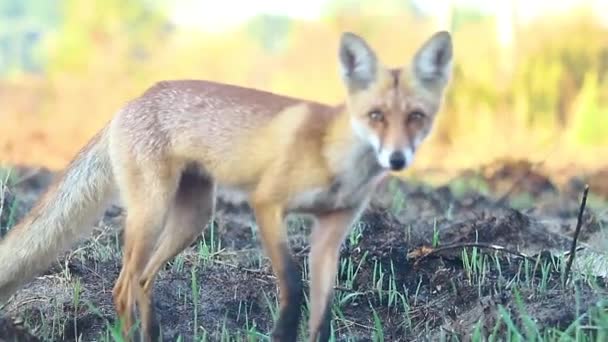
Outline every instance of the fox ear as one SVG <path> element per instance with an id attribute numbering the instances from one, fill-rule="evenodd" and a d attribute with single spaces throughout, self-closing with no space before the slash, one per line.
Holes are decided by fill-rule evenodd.
<path id="1" fill-rule="evenodd" d="M 340 41 L 339 55 L 342 80 L 350 91 L 362 90 L 366 88 L 375 80 L 377 71 L 377 59 L 374 52 L 365 41 L 364 39 L 353 33 L 347 32 L 342 34 Z"/>
<path id="2" fill-rule="evenodd" d="M 453 48 L 451 35 L 446 31 L 441 31 L 436 33 L 424 43 L 414 56 L 413 67 L 414 74 L 418 80 L 431 87 L 443 87 L 451 77 L 452 67 Z"/>

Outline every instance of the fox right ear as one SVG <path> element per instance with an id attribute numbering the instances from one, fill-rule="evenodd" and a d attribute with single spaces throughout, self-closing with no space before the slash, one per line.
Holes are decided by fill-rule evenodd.
<path id="1" fill-rule="evenodd" d="M 350 91 L 361 90 L 367 88 L 373 82 L 376 77 L 377 67 L 377 59 L 374 52 L 365 41 L 364 39 L 353 33 L 346 32 L 342 34 L 340 41 L 339 56 L 341 68 L 341 72 L 342 80 Z"/>
<path id="2" fill-rule="evenodd" d="M 450 34 L 446 31 L 439 31 L 426 41 L 418 51 L 414 58 L 414 72 L 416 77 L 427 85 L 432 86 L 438 86 L 443 87 L 447 82 L 451 75 L 453 52 L 452 39 Z"/>

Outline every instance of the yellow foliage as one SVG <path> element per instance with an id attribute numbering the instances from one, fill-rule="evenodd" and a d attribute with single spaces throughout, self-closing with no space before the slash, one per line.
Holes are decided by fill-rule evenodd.
<path id="1" fill-rule="evenodd" d="M 413 18 L 404 11 L 391 16 L 373 17 L 347 14 L 318 21 L 292 21 L 285 46 L 274 52 L 266 51 L 245 26 L 217 36 L 184 29 L 168 33 L 151 24 L 128 35 L 124 34 L 125 23 L 138 19 L 136 9 L 124 9 L 121 1 L 112 0 L 107 15 L 93 15 L 104 6 L 91 7 L 89 2 L 69 1 L 65 10 L 71 15 L 63 30 L 46 42 L 49 53 L 49 71 L 46 77 L 35 78 L 27 75 L 0 81 L 0 163 L 42 164 L 52 168 L 63 168 L 73 155 L 114 113 L 120 106 L 160 79 L 200 78 L 252 87 L 333 104 L 341 101 L 344 92 L 338 76 L 337 44 L 341 31 L 357 32 L 366 37 L 383 61 L 392 66 L 405 65 L 415 50 L 434 30 L 432 23 Z M 583 15 L 545 19 L 519 29 L 510 56 L 498 46 L 493 23 L 487 20 L 462 24 L 453 33 L 455 43 L 455 76 L 438 124 L 430 141 L 424 147 L 413 171 L 437 167 L 451 169 L 474 166 L 502 156 L 526 157 L 533 160 L 545 160 L 556 167 L 573 164 L 591 167 L 599 162 L 597 154 L 607 151 L 608 130 L 606 119 L 608 103 L 607 81 L 608 77 L 608 32 Z M 585 150 L 581 150 L 580 141 L 586 142 Z M 589 72 L 598 76 L 590 80 Z"/>

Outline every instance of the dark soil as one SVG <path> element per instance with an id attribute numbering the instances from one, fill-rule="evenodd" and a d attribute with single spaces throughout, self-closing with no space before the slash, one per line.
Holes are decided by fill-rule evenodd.
<path id="1" fill-rule="evenodd" d="M 477 327 L 485 334 L 507 334 L 506 325 L 500 324 L 502 307 L 509 312 L 516 325 L 525 331 L 525 319 L 518 301 L 541 329 L 552 328 L 564 330 L 585 311 L 607 297 L 605 269 L 575 279 L 574 286 L 562 287 L 560 272 L 553 270 L 544 276 L 535 262 L 495 250 L 484 250 L 488 267 L 481 282 L 463 267 L 463 248 L 455 248 L 420 258 L 424 248 L 470 242 L 492 243 L 543 260 L 558 257 L 570 248 L 580 197 L 579 188 L 558 189 L 547 176 L 518 171 L 522 163 L 507 163 L 480 174 L 490 190 L 485 195 L 473 189 L 455 191 L 451 184 L 439 187 L 407 182 L 390 182 L 378 192 L 357 227 L 360 236 L 348 240 L 341 250 L 341 261 L 361 265 L 357 276 L 350 285 L 345 272 L 340 275 L 335 300 L 351 295 L 342 305 L 334 304 L 334 327 L 336 340 L 367 341 L 382 333 L 385 341 L 439 340 L 450 335 L 469 340 Z M 247 328 L 267 336 L 274 323 L 270 308 L 276 306 L 276 285 L 268 261 L 261 251 L 248 206 L 229 206 L 220 200 L 215 220 L 214 243 L 220 245 L 220 251 L 206 259 L 202 250 L 211 243 L 210 230 L 160 273 L 155 288 L 156 304 L 166 340 L 174 340 L 181 334 L 183 341 L 193 341 L 195 327 L 200 338 L 207 330 L 209 340 L 218 340 L 222 329 L 234 336 L 246 337 Z M 24 336 L 24 327 L 42 340 L 110 340 L 110 328 L 116 323 L 111 291 L 120 269 L 120 235 L 125 213 L 119 206 L 111 206 L 97 226 L 92 236 L 58 258 L 53 267 L 18 292 L 1 312 L 5 318 L 0 321 L 0 340 L 35 341 Z M 10 227 L 27 212 L 52 179 L 53 174 L 45 170 L 35 173 L 30 168 L 18 168 L 14 178 L 16 182 L 4 196 L 4 209 L 0 216 L 0 227 Z M 608 210 L 599 193 L 586 209 L 580 246 L 589 251 L 605 251 L 608 246 Z M 290 224 L 290 239 L 294 253 L 301 266 L 306 262 L 308 223 L 295 221 Z M 533 199 L 528 206 L 515 205 L 509 200 L 522 193 Z M 407 299 L 407 306 L 389 297 L 391 287 Z M 381 332 L 376 329 L 375 314 L 380 319 Z M 193 288 L 199 289 L 198 297 L 193 298 Z M 378 280 L 380 266 L 385 276 Z"/>

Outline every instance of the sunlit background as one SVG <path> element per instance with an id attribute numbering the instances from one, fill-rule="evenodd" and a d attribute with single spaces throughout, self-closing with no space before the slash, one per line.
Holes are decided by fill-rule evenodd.
<path id="1" fill-rule="evenodd" d="M 453 33 L 455 48 L 455 75 L 438 123 L 411 172 L 421 174 L 470 168 L 504 157 L 527 158 L 557 172 L 575 173 L 608 165 L 608 1 L 592 1 L 378 0 L 314 0 L 296 1 L 262 0 L 179 1 L 123 0 L 86 1 L 72 0 L 0 0 L 0 164 L 42 165 L 54 169 L 63 168 L 78 149 L 127 101 L 158 80 L 184 78 L 207 79 L 268 90 L 283 94 L 335 104 L 343 98 L 344 90 L 338 76 L 337 45 L 341 31 L 354 31 L 368 40 L 385 64 L 396 66 L 408 63 L 414 50 L 436 30 L 447 29 Z"/>

